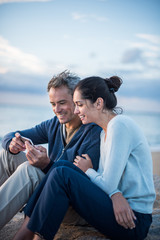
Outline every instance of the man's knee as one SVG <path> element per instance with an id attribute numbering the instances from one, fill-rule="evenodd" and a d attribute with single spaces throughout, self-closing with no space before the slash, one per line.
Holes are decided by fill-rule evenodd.
<path id="1" fill-rule="evenodd" d="M 2 149 L 0 152 L 0 161 L 2 161 L 5 157 L 6 159 L 6 157 L 8 153 L 5 149 Z"/>
<path id="2" fill-rule="evenodd" d="M 12 154 L 8 151 L 3 149 L 0 153 L 0 166 L 1 166 L 5 169 L 7 169 L 10 173 L 11 174 L 16 170 L 19 165 L 26 161 L 27 161 L 27 160 L 26 156 L 24 152 L 20 152 L 20 153 L 13 155 L 15 154 Z"/>
<path id="3" fill-rule="evenodd" d="M 3 148 L 0 152 L 0 159 L 7 158 L 19 158 L 19 157 L 23 159 L 23 157 L 25 162 L 27 160 L 25 156 L 25 153 L 24 152 L 20 152 L 17 154 L 13 154 L 10 152 L 4 149 Z"/>
<path id="4" fill-rule="evenodd" d="M 28 161 L 26 162 L 25 162 L 18 166 L 17 171 L 16 169 L 17 174 L 21 174 L 25 177 L 30 179 L 32 182 L 35 178 L 36 181 L 36 178 L 39 183 L 43 178 L 45 175 L 42 171 L 42 170 L 31 165 L 30 165 Z"/>
<path id="5" fill-rule="evenodd" d="M 30 168 L 31 170 L 29 162 L 26 162 L 22 163 L 22 164 L 18 166 L 17 171 L 28 171 Z"/>
<path id="6" fill-rule="evenodd" d="M 42 173 L 41 169 L 35 167 L 31 165 L 30 165 L 28 161 L 25 162 L 18 166 L 17 170 L 22 171 L 28 171 L 26 172 L 31 173 L 38 172 L 36 173 L 41 172 Z"/>

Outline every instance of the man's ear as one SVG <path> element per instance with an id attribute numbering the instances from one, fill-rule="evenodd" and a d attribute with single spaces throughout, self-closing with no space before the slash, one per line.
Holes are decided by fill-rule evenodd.
<path id="1" fill-rule="evenodd" d="M 99 99 L 98 97 L 95 103 L 94 103 L 96 108 L 98 109 L 102 109 L 103 108 L 103 104 L 104 102 L 103 98 L 99 97 Z"/>

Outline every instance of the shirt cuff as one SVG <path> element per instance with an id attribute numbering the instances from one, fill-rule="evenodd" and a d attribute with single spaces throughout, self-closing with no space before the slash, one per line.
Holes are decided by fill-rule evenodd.
<path id="1" fill-rule="evenodd" d="M 47 167 L 42 170 L 45 174 L 47 173 L 53 164 L 53 161 L 49 161 L 51 162 L 47 165 Z"/>
<path id="2" fill-rule="evenodd" d="M 12 153 L 9 149 L 8 147 L 8 152 L 13 155 L 16 155 L 20 153 L 20 151 L 17 153 Z"/>
<path id="3" fill-rule="evenodd" d="M 121 191 L 117 189 L 116 190 L 109 194 L 110 199 L 111 197 L 111 196 L 115 194 L 116 193 L 120 192 L 121 194 Z"/>
<path id="4" fill-rule="evenodd" d="M 95 179 L 96 178 L 98 174 L 94 169 L 90 168 L 89 169 L 88 168 L 86 172 L 85 172 L 87 176 L 91 179 Z"/>

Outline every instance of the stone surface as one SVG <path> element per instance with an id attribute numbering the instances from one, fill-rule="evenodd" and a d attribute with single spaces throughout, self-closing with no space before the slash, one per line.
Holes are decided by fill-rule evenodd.
<path id="1" fill-rule="evenodd" d="M 144 240 L 160 240 L 160 209 L 155 209 L 153 213 L 153 221 L 148 234 L 146 239 Z"/>
<path id="2" fill-rule="evenodd" d="M 62 224 L 59 230 L 54 239 L 57 240 L 107 240 L 107 239 L 104 235 L 100 234 L 97 230 L 92 227 L 88 225 L 80 226 L 76 226 L 66 225 L 66 223 Z M 154 204 L 153 217 L 153 221 L 151 226 L 147 237 L 145 240 L 160 240 L 160 177 L 158 176 L 154 176 L 154 181 L 156 192 L 156 200 Z M 23 221 L 23 215 L 22 213 L 18 213 L 0 232 L 0 240 L 11 240 L 15 234 L 16 232 L 20 227 Z M 87 223 L 84 223 L 86 222 L 81 223 L 82 225 Z M 73 220 L 75 219 L 74 217 Z M 67 223 L 67 218 L 66 221 Z"/>

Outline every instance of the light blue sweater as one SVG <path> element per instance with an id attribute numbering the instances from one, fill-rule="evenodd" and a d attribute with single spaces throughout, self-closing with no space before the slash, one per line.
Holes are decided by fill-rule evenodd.
<path id="1" fill-rule="evenodd" d="M 97 172 L 91 168 L 86 171 L 86 173 L 94 183 L 107 193 L 110 197 L 117 192 L 121 192 L 123 196 L 127 199 L 129 204 L 132 209 L 138 212 L 143 213 L 152 213 L 153 204 L 155 199 L 155 193 L 153 180 L 152 165 L 152 160 L 151 155 L 148 144 L 141 130 L 133 120 L 126 116 L 118 115 L 111 120 L 108 125 L 107 130 L 107 136 L 106 141 L 104 131 L 101 132 L 101 136 L 100 157 L 99 167 Z"/>

